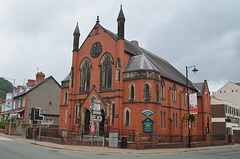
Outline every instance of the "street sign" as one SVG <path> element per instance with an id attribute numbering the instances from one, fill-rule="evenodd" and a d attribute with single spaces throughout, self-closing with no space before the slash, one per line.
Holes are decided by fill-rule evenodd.
<path id="1" fill-rule="evenodd" d="M 101 111 L 97 111 L 93 110 L 93 115 L 101 115 Z"/>
<path id="2" fill-rule="evenodd" d="M 94 103 L 96 103 L 100 104 L 101 102 L 101 100 L 94 99 L 93 102 Z"/>
<path id="3" fill-rule="evenodd" d="M 97 122 L 101 122 L 102 120 L 102 116 L 94 115 L 93 116 L 93 121 Z"/>
<path id="4" fill-rule="evenodd" d="M 96 111 L 101 111 L 101 107 L 100 104 L 93 104 L 93 110 Z"/>

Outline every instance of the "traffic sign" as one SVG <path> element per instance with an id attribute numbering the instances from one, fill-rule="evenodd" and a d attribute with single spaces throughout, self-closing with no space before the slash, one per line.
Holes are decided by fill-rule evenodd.
<path id="1" fill-rule="evenodd" d="M 97 111 L 93 110 L 93 115 L 101 115 L 101 111 Z"/>
<path id="2" fill-rule="evenodd" d="M 101 100 L 94 99 L 93 102 L 94 103 L 96 103 L 100 104 L 101 102 Z"/>
<path id="3" fill-rule="evenodd" d="M 102 116 L 97 115 L 93 115 L 93 121 L 97 122 L 101 122 L 102 120 Z"/>
<path id="4" fill-rule="evenodd" d="M 93 110 L 97 111 L 101 111 L 101 107 L 100 104 L 93 104 Z"/>

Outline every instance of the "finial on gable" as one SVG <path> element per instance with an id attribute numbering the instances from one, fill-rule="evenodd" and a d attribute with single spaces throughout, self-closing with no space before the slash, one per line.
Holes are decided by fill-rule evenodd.
<path id="1" fill-rule="evenodd" d="M 96 24 L 99 24 L 100 20 L 99 22 L 99 16 L 97 16 L 97 19 Z"/>

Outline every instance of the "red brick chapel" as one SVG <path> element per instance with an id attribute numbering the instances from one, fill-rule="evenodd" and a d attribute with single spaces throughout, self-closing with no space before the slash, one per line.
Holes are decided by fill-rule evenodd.
<path id="1" fill-rule="evenodd" d="M 188 123 L 183 118 L 184 114 L 188 114 L 187 98 L 186 93 L 186 77 L 182 74 L 167 61 L 139 46 L 137 41 L 129 41 L 124 38 L 125 16 L 121 7 L 117 20 L 117 34 L 110 31 L 100 24 L 99 18 L 87 37 L 79 48 L 80 33 L 78 23 L 73 34 L 74 38 L 73 42 L 72 65 L 70 73 L 62 82 L 59 124 L 59 129 L 67 129 L 68 132 L 81 132 L 89 134 L 89 124 L 96 124 L 93 119 L 92 110 L 92 106 L 94 99 L 100 100 L 102 121 L 100 123 L 100 135 L 107 131 L 116 130 L 133 130 L 135 134 L 156 134 L 169 137 L 169 140 L 181 140 L 188 135 Z M 191 135 L 195 136 L 198 138 L 204 138 L 211 131 L 210 110 L 209 90 L 206 82 L 195 85 L 189 81 L 189 89 L 190 93 L 198 93 L 198 114 L 195 115 L 195 121 L 191 123 Z M 201 86 L 200 90 L 197 86 Z"/>

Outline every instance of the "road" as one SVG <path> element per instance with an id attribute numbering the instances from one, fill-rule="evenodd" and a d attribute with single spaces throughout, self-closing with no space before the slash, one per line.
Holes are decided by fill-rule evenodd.
<path id="1" fill-rule="evenodd" d="M 207 149 L 199 151 L 192 151 L 180 153 L 154 154 L 120 154 L 108 153 L 86 152 L 74 151 L 64 150 L 60 150 L 39 146 L 18 141 L 4 137 L 0 136 L 0 159 L 49 159 L 47 158 L 56 159 L 124 159 L 122 158 L 131 159 L 186 159 L 190 158 L 195 159 L 239 159 L 240 153 L 240 149 L 238 148 L 221 149 L 215 150 L 207 150 Z"/>

